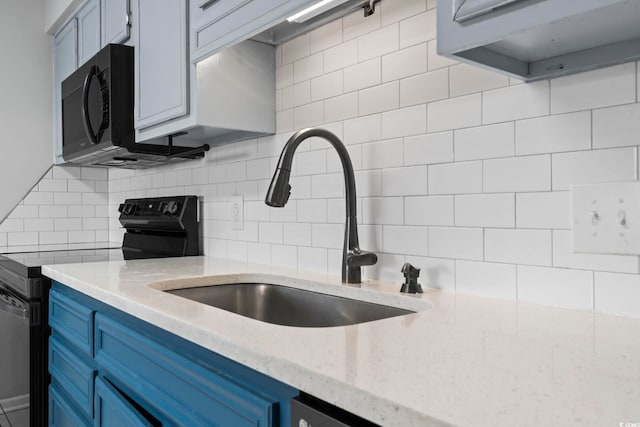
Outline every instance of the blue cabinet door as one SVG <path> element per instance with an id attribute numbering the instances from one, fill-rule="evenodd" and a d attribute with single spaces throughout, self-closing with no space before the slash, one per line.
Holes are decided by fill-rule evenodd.
<path id="1" fill-rule="evenodd" d="M 91 424 L 75 410 L 73 405 L 69 403 L 55 385 L 49 386 L 49 401 L 48 422 L 50 427 L 89 427 Z"/>
<path id="2" fill-rule="evenodd" d="M 130 427 L 151 427 L 154 425 L 149 421 L 123 396 L 114 387 L 101 377 L 97 377 L 95 383 L 95 404 L 96 410 L 95 427 L 119 427 L 123 426 Z"/>

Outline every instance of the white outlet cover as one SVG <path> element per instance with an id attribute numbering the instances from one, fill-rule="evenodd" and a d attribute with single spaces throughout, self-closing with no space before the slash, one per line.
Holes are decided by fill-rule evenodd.
<path id="1" fill-rule="evenodd" d="M 243 230 L 244 226 L 244 211 L 243 195 L 234 195 L 231 197 L 230 210 L 230 216 L 232 224 L 231 227 L 234 230 Z"/>
<path id="2" fill-rule="evenodd" d="M 640 255 L 640 182 L 636 181 L 625 182 L 571 185 L 573 240 L 573 251 L 580 253 L 615 254 L 625 254 Z"/>

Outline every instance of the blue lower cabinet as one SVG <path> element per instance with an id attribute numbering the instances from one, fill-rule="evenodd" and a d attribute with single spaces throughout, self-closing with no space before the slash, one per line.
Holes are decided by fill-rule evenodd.
<path id="1" fill-rule="evenodd" d="M 297 390 L 226 358 L 68 288 L 55 281 L 52 286 L 51 298 L 56 305 L 61 298 L 64 303 L 80 305 L 82 313 L 93 313 L 92 360 L 87 360 L 84 352 L 57 330 L 56 326 L 67 330 L 66 321 L 78 323 L 72 316 L 59 316 L 52 326 L 53 360 L 58 362 L 50 365 L 51 378 L 62 377 L 64 385 L 74 389 L 72 394 L 52 392 L 50 400 L 52 415 L 49 422 L 51 426 L 87 426 L 83 416 L 78 416 L 78 423 L 64 424 L 62 420 L 67 420 L 79 413 L 93 416 L 93 425 L 97 427 L 127 426 L 252 427 L 290 427 L 290 399 L 300 394 Z M 64 418 L 67 408 L 72 415 Z M 55 419 L 54 414 L 61 414 L 59 419 Z"/>
<path id="2" fill-rule="evenodd" d="M 92 425 L 81 415 L 74 408 L 63 395 L 56 385 L 51 385 L 49 388 L 49 409 L 48 413 L 49 419 L 49 426 L 54 427 L 88 427 Z"/>
<path id="3" fill-rule="evenodd" d="M 96 410 L 95 427 L 151 427 L 154 425 L 141 413 L 114 387 L 102 378 L 97 376 L 95 383 L 95 406 Z"/>

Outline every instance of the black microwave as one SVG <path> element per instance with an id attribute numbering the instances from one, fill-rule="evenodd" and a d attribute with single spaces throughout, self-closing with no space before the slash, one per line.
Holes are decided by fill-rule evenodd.
<path id="1" fill-rule="evenodd" d="M 62 82 L 62 154 L 65 161 L 70 163 L 99 166 L 113 166 L 129 168 L 144 168 L 175 161 L 193 158 L 202 157 L 210 147 L 206 144 L 198 148 L 173 146 L 173 135 L 158 144 L 135 143 L 134 114 L 134 48 L 126 45 L 110 44 L 105 47 Z"/>

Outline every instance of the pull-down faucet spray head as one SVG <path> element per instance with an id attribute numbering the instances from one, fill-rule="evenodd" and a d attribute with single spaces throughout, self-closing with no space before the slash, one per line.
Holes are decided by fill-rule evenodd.
<path id="1" fill-rule="evenodd" d="M 321 137 L 330 143 L 337 152 L 342 163 L 345 182 L 346 216 L 342 266 L 342 279 L 344 283 L 361 283 L 361 267 L 377 263 L 377 254 L 361 250 L 359 246 L 357 227 L 355 179 L 352 164 L 347 150 L 339 138 L 332 133 L 324 129 L 314 128 L 307 128 L 296 133 L 288 140 L 284 147 L 265 199 L 266 204 L 273 207 L 284 207 L 288 200 L 291 188 L 289 184 L 290 173 L 294 154 L 300 143 L 310 137 Z"/>

